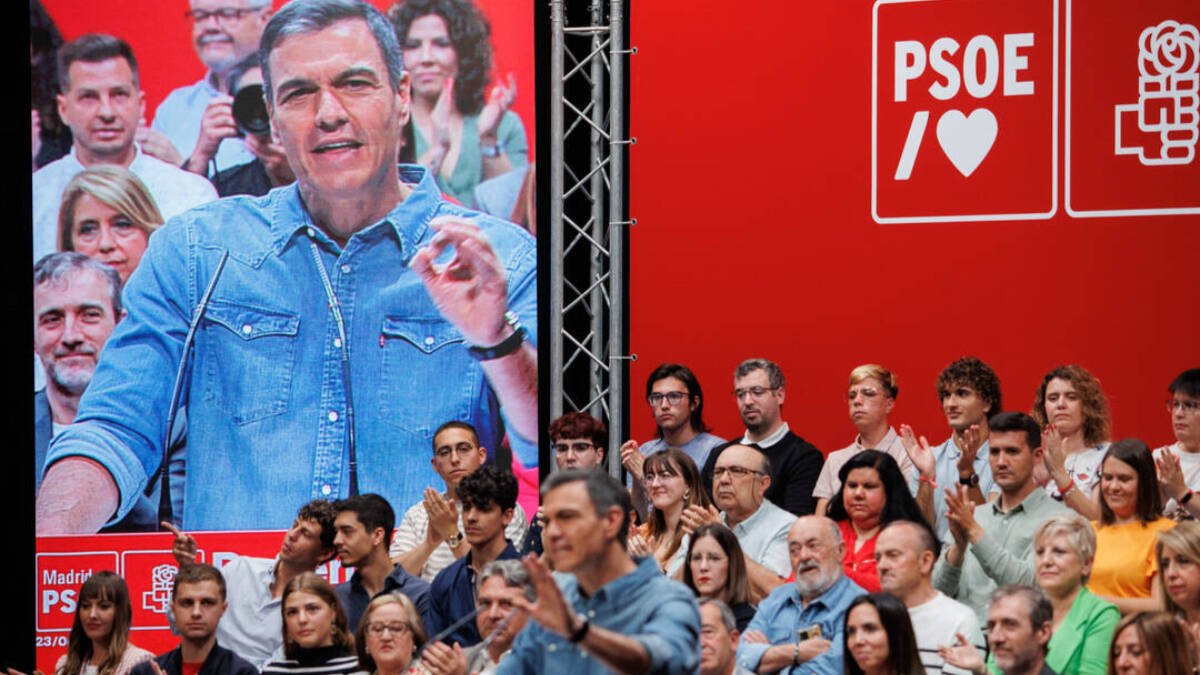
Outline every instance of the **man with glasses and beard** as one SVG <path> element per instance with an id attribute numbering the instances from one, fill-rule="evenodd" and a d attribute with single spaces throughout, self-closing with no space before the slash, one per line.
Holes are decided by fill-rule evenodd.
<path id="1" fill-rule="evenodd" d="M 759 604 L 757 612 L 741 638 L 737 653 L 737 664 L 743 668 L 758 673 L 793 673 L 803 663 L 805 672 L 835 673 L 843 670 L 843 628 L 845 616 L 851 601 L 867 592 L 844 575 L 842 563 L 846 548 L 836 523 L 824 516 L 807 516 L 797 519 L 788 534 L 789 558 L 795 571 L 796 583 L 780 586 Z"/>

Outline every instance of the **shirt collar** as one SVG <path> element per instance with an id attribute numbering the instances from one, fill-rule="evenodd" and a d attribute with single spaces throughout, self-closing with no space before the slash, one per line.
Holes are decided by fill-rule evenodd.
<path id="1" fill-rule="evenodd" d="M 647 556 L 639 559 L 633 558 L 637 565 L 635 569 L 629 573 L 615 579 L 600 587 L 594 594 L 589 597 L 583 595 L 582 588 L 576 586 L 576 592 L 582 598 L 595 602 L 605 602 L 610 596 L 618 599 L 635 597 L 634 592 L 642 587 L 648 579 L 661 574 L 661 570 L 653 556 Z"/>
<path id="2" fill-rule="evenodd" d="M 1036 509 L 1044 501 L 1051 498 L 1045 490 L 1037 486 L 1017 505 L 1005 512 L 1000 506 L 1001 497 L 998 497 L 991 502 L 993 515 L 1006 515 Z"/>
<path id="3" fill-rule="evenodd" d="M 429 221 L 438 214 L 443 202 L 441 194 L 431 173 L 423 167 L 411 165 L 399 165 L 399 180 L 411 188 L 410 194 L 400 202 L 381 220 L 359 231 L 352 236 L 376 236 L 386 228 L 394 232 L 399 242 L 405 264 L 415 251 L 428 229 Z M 278 256 L 293 238 L 305 235 L 311 227 L 311 236 L 318 241 L 332 243 L 331 239 L 315 225 L 301 198 L 298 181 L 274 192 L 280 195 L 275 201 L 270 225 L 273 238 L 272 248 Z"/>
<path id="4" fill-rule="evenodd" d="M 756 442 L 750 440 L 748 432 L 744 434 L 741 443 L 744 444 L 753 444 L 760 448 L 767 448 L 772 446 L 781 441 L 789 431 L 788 423 L 783 422 L 777 430 L 768 436 Z"/>
<path id="5" fill-rule="evenodd" d="M 893 428 L 889 427 L 887 432 L 883 438 L 873 447 L 869 448 L 863 444 L 861 434 L 857 435 L 854 442 L 854 446 L 859 450 L 874 449 L 881 451 L 886 451 L 883 449 L 890 447 L 898 438 L 898 436 Z"/>
<path id="6" fill-rule="evenodd" d="M 815 598 L 805 608 L 798 588 L 794 582 L 788 584 L 790 591 L 791 600 L 802 610 L 816 606 L 827 609 L 836 605 L 837 601 L 844 592 L 851 580 L 844 573 L 840 573 L 837 580 L 823 593 Z"/>

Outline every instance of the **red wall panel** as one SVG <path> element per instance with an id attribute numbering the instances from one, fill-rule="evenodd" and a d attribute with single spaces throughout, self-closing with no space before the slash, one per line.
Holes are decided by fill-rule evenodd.
<path id="1" fill-rule="evenodd" d="M 1196 335 L 1200 332 L 1200 215 L 1073 219 L 1063 210 L 1063 97 L 1059 97 L 1058 212 L 1049 220 L 877 225 L 871 215 L 872 2 L 768 0 L 740 6 L 703 0 L 631 2 L 630 124 L 638 143 L 630 151 L 630 214 L 639 221 L 630 234 L 630 349 L 639 356 L 631 370 L 631 424 L 635 439 L 653 435 L 653 421 L 641 398 L 646 374 L 667 359 L 692 365 L 707 392 L 706 419 L 719 435 L 731 437 L 742 431 L 732 396 L 732 370 L 742 358 L 761 356 L 777 360 L 790 380 L 784 413 L 792 428 L 827 452 L 848 444 L 854 435 L 842 397 L 852 366 L 878 361 L 898 374 L 901 392 L 892 419 L 940 441 L 948 432 L 932 387 L 938 371 L 960 355 L 975 354 L 994 366 L 1002 381 L 1005 409 L 1028 410 L 1042 375 L 1060 362 L 1078 362 L 1099 377 L 1112 403 L 1115 437 L 1140 436 L 1153 446 L 1174 440 L 1162 404 L 1167 383 L 1182 369 L 1200 366 Z M 1059 73 L 1063 69 L 1067 5 L 1059 9 Z M 1011 10 L 994 35 L 1019 29 L 1021 10 Z M 1200 196 L 1200 183 L 1180 181 L 1173 190 Z M 964 43 L 972 34 L 947 23 L 944 31 Z M 941 0 L 959 9 L 984 8 L 988 3 Z M 1114 11 L 1121 3 L 1087 3 L 1095 11 Z M 892 72 L 880 73 L 881 91 L 890 92 Z M 949 188 L 970 191 L 970 181 Z"/>

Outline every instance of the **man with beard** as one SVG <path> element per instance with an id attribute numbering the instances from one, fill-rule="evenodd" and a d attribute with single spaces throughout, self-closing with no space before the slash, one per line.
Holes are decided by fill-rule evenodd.
<path id="1" fill-rule="evenodd" d="M 988 642 L 1000 672 L 1004 675 L 1056 675 L 1044 662 L 1047 646 L 1053 632 L 1053 608 L 1044 592 L 1037 588 L 1019 585 L 1009 585 L 996 590 L 988 610 Z M 939 652 L 946 662 L 967 670 L 976 675 L 989 675 L 978 651 L 960 634 L 958 644 L 952 647 L 941 647 Z"/>
<path id="2" fill-rule="evenodd" d="M 210 162 L 215 161 L 219 170 L 255 160 L 241 140 L 233 116 L 229 77 L 235 65 L 257 50 L 262 33 L 272 14 L 271 2 L 267 0 L 191 0 L 186 15 L 192 25 L 192 41 L 198 57 L 208 70 L 199 82 L 178 88 L 171 92 L 156 109 L 151 128 L 139 128 L 138 141 L 146 152 L 194 173 L 208 176 Z"/>
<path id="3" fill-rule="evenodd" d="M 74 421 L 80 399 L 90 382 L 101 350 L 116 324 L 125 315 L 121 303 L 121 280 L 113 268 L 75 252 L 59 252 L 42 257 L 34 266 L 34 347 L 45 373 L 46 387 L 35 394 L 35 456 L 36 486 L 40 486 L 48 446 L 52 437 Z"/>
<path id="4" fill-rule="evenodd" d="M 788 534 L 789 557 L 795 572 L 796 582 L 776 588 L 758 607 L 758 611 L 742 636 L 737 652 L 737 665 L 753 672 L 762 673 L 781 672 L 787 674 L 803 672 L 835 673 L 843 670 L 843 628 L 845 616 L 851 601 L 867 592 L 844 575 L 842 563 L 846 548 L 836 523 L 824 516 L 807 516 L 797 519 Z M 799 641 L 790 641 L 795 635 Z"/>
<path id="5" fill-rule="evenodd" d="M 768 459 L 771 469 L 771 484 L 765 497 L 778 506 L 798 516 L 812 514 L 815 508 L 813 491 L 824 461 L 822 453 L 812 445 L 791 431 L 780 415 L 786 392 L 784 375 L 778 365 L 766 359 L 748 359 L 737 366 L 735 371 L 734 394 L 746 432 L 738 443 L 760 449 Z M 720 453 L 720 447 L 709 453 L 702 475 L 705 486 L 711 493 L 716 458 Z"/>

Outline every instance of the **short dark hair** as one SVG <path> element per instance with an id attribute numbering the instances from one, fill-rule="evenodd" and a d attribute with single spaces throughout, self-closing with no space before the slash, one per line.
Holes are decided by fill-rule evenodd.
<path id="1" fill-rule="evenodd" d="M 435 15 L 443 19 L 446 25 L 448 36 L 457 58 L 458 68 L 453 88 L 455 106 L 463 115 L 477 115 L 485 104 L 485 90 L 491 78 L 492 56 L 491 27 L 484 13 L 470 0 L 406 0 L 394 5 L 389 13 L 399 43 L 404 42 L 413 22 L 424 16 Z"/>
<path id="2" fill-rule="evenodd" d="M 1109 458 L 1117 459 L 1133 468 L 1138 478 L 1136 514 L 1143 525 L 1160 517 L 1163 509 L 1157 478 L 1157 472 L 1153 457 L 1147 445 L 1139 439 L 1127 438 L 1113 443 L 1108 449 L 1100 466 L 1102 473 L 1104 464 Z M 1113 525 L 1117 519 L 1109 507 L 1101 490 L 1100 496 L 1101 518 L 1101 525 Z"/>
<path id="3" fill-rule="evenodd" d="M 989 415 L 993 415 L 1002 411 L 1002 399 L 999 379 L 991 367 L 976 357 L 965 356 L 946 366 L 938 375 L 935 385 L 939 401 L 947 397 L 952 386 L 958 384 L 964 384 L 974 389 L 979 396 L 990 404 Z"/>
<path id="4" fill-rule="evenodd" d="M 617 534 L 618 541 L 624 547 L 628 538 L 629 519 L 628 514 L 633 507 L 628 491 L 615 478 L 601 471 L 576 469 L 557 472 L 540 488 L 543 501 L 548 493 L 557 488 L 575 482 L 584 482 L 596 515 L 602 517 L 613 507 L 619 508 L 621 513 L 620 527 Z"/>
<path id="5" fill-rule="evenodd" d="M 464 421 L 455 420 L 451 420 L 440 425 L 434 432 L 431 438 L 432 451 L 436 454 L 437 448 L 437 437 L 444 431 L 448 429 L 460 429 L 468 432 L 473 436 L 476 447 L 480 446 L 478 432 L 474 426 Z"/>
<path id="6" fill-rule="evenodd" d="M 1025 602 L 1029 610 L 1028 615 L 1032 626 L 1034 630 L 1053 621 L 1053 608 L 1046 594 L 1041 588 L 1017 584 L 1010 584 L 1001 587 L 993 593 L 990 604 L 994 604 L 998 599 L 1014 596 L 1021 597 Z M 1048 643 L 1044 647 L 1044 651 L 1048 650 Z"/>
<path id="7" fill-rule="evenodd" d="M 58 52 L 58 72 L 60 92 L 64 94 L 70 90 L 69 68 L 75 62 L 97 63 L 115 58 L 124 58 L 132 71 L 133 87 L 139 87 L 139 73 L 138 66 L 131 47 L 126 41 L 112 35 L 100 33 L 87 33 L 63 45 Z"/>
<path id="8" fill-rule="evenodd" d="M 387 69 L 392 91 L 398 91 L 404 72 L 401 51 L 394 31 L 387 19 L 378 9 L 361 0 L 296 0 L 286 4 L 277 11 L 268 22 L 261 37 L 259 53 L 264 83 L 264 92 L 268 103 L 273 103 L 273 96 L 269 57 L 279 42 L 286 38 L 321 31 L 338 22 L 352 20 L 364 20 L 375 40 Z"/>
<path id="9" fill-rule="evenodd" d="M 372 493 L 351 496 L 334 502 L 333 507 L 336 513 L 353 512 L 369 534 L 376 528 L 383 528 L 385 533 L 384 548 L 390 546 L 395 525 L 395 514 L 393 508 L 381 495 Z"/>
<path id="10" fill-rule="evenodd" d="M 908 610 L 900 600 L 888 593 L 870 593 L 856 597 L 847 608 L 843 620 L 844 672 L 848 675 L 863 675 L 864 671 L 853 657 L 849 645 L 849 634 L 847 630 L 851 612 L 860 605 L 868 604 L 875 608 L 888 641 L 889 653 L 888 660 L 893 666 L 893 672 L 907 674 L 926 672 L 922 662 Z"/>
<path id="11" fill-rule="evenodd" d="M 690 563 L 692 553 L 696 544 L 707 536 L 713 538 L 728 559 L 725 584 L 721 590 L 721 598 L 731 605 L 750 602 L 750 589 L 745 559 L 738 537 L 723 523 L 713 522 L 700 526 L 690 537 L 683 565 L 683 581 L 693 592 L 698 594 Z"/>
<path id="12" fill-rule="evenodd" d="M 209 581 L 216 582 L 221 600 L 226 600 L 226 583 L 222 574 L 216 567 L 203 563 L 197 563 L 179 569 L 174 578 L 172 589 L 172 599 L 177 596 L 181 584 L 194 584 Z"/>
<path id="13" fill-rule="evenodd" d="M 941 543 L 929 523 L 922 520 L 896 519 L 880 528 L 880 532 L 893 527 L 908 527 L 917 535 L 918 552 L 928 551 L 932 553 L 935 561 L 940 559 Z"/>
<path id="14" fill-rule="evenodd" d="M 469 474 L 462 479 L 457 488 L 457 494 L 464 508 L 470 505 L 479 508 L 485 509 L 495 503 L 502 511 L 514 508 L 518 492 L 517 480 L 511 472 L 503 471 L 494 465 L 488 464 Z"/>
<path id="15" fill-rule="evenodd" d="M 1194 368 L 1183 371 L 1169 384 L 1168 391 L 1173 394 L 1182 393 L 1193 398 L 1200 398 L 1200 368 Z"/>
<path id="16" fill-rule="evenodd" d="M 297 519 L 310 520 L 315 521 L 321 528 L 320 538 L 322 549 L 327 550 L 333 548 L 336 531 L 334 522 L 337 514 L 332 501 L 325 499 L 314 499 L 302 506 L 298 512 Z"/>
<path id="17" fill-rule="evenodd" d="M 1025 413 L 1016 411 L 998 413 L 991 416 L 988 423 L 990 432 L 1024 432 L 1028 447 L 1031 452 L 1042 446 L 1041 428 L 1037 421 Z"/>
<path id="18" fill-rule="evenodd" d="M 707 432 L 708 428 L 703 421 L 703 405 L 704 401 L 700 384 L 693 372 L 685 365 L 674 363 L 663 363 L 654 369 L 647 378 L 646 385 L 646 394 L 647 400 L 652 393 L 653 386 L 656 382 L 668 378 L 674 378 L 683 382 L 687 390 L 689 401 L 695 400 L 697 405 L 690 415 L 689 420 L 690 427 L 698 433 Z M 658 436 L 662 435 L 661 428 L 658 428 Z"/>
<path id="19" fill-rule="evenodd" d="M 869 468 L 875 470 L 879 477 L 885 492 L 885 501 L 879 522 L 882 526 L 895 520 L 924 521 L 921 511 L 908 487 L 907 481 L 897 462 L 890 454 L 869 448 L 860 452 L 849 459 L 839 470 L 838 476 L 841 486 L 829 503 L 828 516 L 831 520 L 841 521 L 849 518 L 843 499 L 846 480 L 851 471 L 862 468 Z"/>
<path id="20" fill-rule="evenodd" d="M 780 367 L 773 361 L 763 358 L 752 358 L 742 361 L 735 369 L 735 379 L 742 378 L 756 370 L 762 370 L 766 373 L 770 387 L 777 389 L 786 386 L 786 381 L 783 373 Z"/>
<path id="21" fill-rule="evenodd" d="M 51 282 L 62 283 L 70 276 L 84 272 L 92 272 L 104 280 L 108 287 L 111 305 L 115 319 L 120 319 L 122 310 L 122 301 L 121 297 L 122 283 L 119 275 L 114 268 L 75 251 L 60 251 L 45 255 L 35 263 L 33 270 L 33 285 L 35 289 L 40 285 Z"/>
<path id="22" fill-rule="evenodd" d="M 570 438 L 588 438 L 596 448 L 603 450 L 607 448 L 607 430 L 605 424 L 600 420 L 586 413 L 580 412 L 568 412 L 552 421 L 548 428 L 548 434 L 551 440 Z"/>

